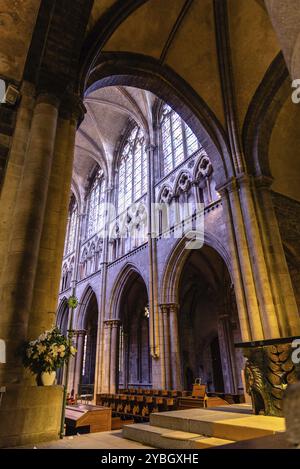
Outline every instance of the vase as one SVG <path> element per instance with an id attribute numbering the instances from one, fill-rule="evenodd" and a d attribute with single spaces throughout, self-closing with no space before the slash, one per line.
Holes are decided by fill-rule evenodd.
<path id="1" fill-rule="evenodd" d="M 42 372 L 41 375 L 41 382 L 43 386 L 50 386 L 54 385 L 55 380 L 56 376 L 56 371 L 53 371 L 49 372 Z"/>

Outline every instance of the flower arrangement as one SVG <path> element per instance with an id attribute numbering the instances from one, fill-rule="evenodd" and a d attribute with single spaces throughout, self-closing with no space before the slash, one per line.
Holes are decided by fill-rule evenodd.
<path id="1" fill-rule="evenodd" d="M 25 367 L 30 369 L 33 373 L 38 374 L 45 372 L 52 372 L 63 366 L 70 358 L 76 354 L 76 349 L 72 346 L 72 341 L 64 336 L 57 327 L 54 327 L 50 330 L 46 331 L 39 336 L 38 339 L 26 343 L 24 349 L 23 362 Z"/>

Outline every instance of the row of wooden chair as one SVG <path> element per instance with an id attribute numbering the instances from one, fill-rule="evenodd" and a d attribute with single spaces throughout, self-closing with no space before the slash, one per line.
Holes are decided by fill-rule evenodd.
<path id="1" fill-rule="evenodd" d="M 188 391 L 168 390 L 149 389 L 145 388 L 129 388 L 127 389 L 119 389 L 119 393 L 121 394 L 142 395 L 158 396 L 174 398 L 179 397 L 186 397 L 192 394 Z"/>
<path id="2" fill-rule="evenodd" d="M 149 420 L 149 417 L 152 412 L 159 412 L 177 409 L 177 398 L 165 396 L 157 396 L 146 394 L 121 394 L 98 394 L 96 400 L 96 404 L 101 406 L 108 407 L 112 409 L 113 416 L 124 416 L 133 418 L 136 421 L 145 420 L 145 421 Z"/>

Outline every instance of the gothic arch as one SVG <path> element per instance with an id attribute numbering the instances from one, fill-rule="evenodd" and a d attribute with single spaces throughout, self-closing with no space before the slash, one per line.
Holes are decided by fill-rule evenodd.
<path id="1" fill-rule="evenodd" d="M 267 176 L 271 176 L 269 161 L 269 145 L 271 136 L 276 120 L 281 109 L 287 99 L 291 94 L 289 74 L 281 51 L 274 59 L 254 95 L 248 109 L 243 126 L 242 136 L 243 146 L 247 167 L 251 174 L 258 176 L 262 175 Z"/>
<path id="2" fill-rule="evenodd" d="M 181 238 L 174 248 L 166 263 L 166 266 L 163 274 L 161 286 L 161 304 L 174 303 L 178 303 L 178 289 L 181 273 L 184 265 L 191 251 L 192 250 L 186 249 L 187 238 Z M 229 273 L 232 279 L 232 267 L 229 253 L 225 247 L 213 234 L 205 232 L 204 237 L 204 245 L 212 248 L 220 255 L 228 269 Z"/>
<path id="3" fill-rule="evenodd" d="M 71 192 L 74 196 L 77 203 L 78 209 L 80 213 L 81 211 L 82 205 L 82 201 L 80 192 L 79 188 L 77 184 L 72 177 L 71 188 Z"/>
<path id="4" fill-rule="evenodd" d="M 127 263 L 121 271 L 115 280 L 114 285 L 110 294 L 110 301 L 108 310 L 109 312 L 109 318 L 119 319 L 120 308 L 120 304 L 121 298 L 125 288 L 127 287 L 130 281 L 131 277 L 133 282 L 138 275 L 142 279 L 145 285 L 148 293 L 148 287 L 147 282 L 144 277 L 140 270 L 135 265 L 131 263 Z"/>
<path id="5" fill-rule="evenodd" d="M 93 289 L 90 285 L 88 285 L 81 296 L 79 303 L 79 309 L 75 327 L 76 330 L 84 330 L 86 315 L 90 301 L 93 296 L 96 298 L 98 304 L 98 300 L 96 294 Z"/>
<path id="6" fill-rule="evenodd" d="M 228 145 L 228 141 L 222 126 L 213 112 L 197 93 L 179 76 L 170 68 L 165 65 L 163 67 L 157 60 L 147 56 L 137 54 L 117 52 L 119 53 L 102 53 L 97 63 L 88 75 L 86 86 L 86 94 L 100 88 L 119 85 L 136 87 L 150 91 L 172 107 L 188 125 L 195 134 L 210 157 L 215 168 L 217 185 L 221 185 L 235 174 Z"/>
<path id="7" fill-rule="evenodd" d="M 67 308 L 68 310 L 67 298 L 64 296 L 61 300 L 57 311 L 57 315 L 56 324 L 58 328 L 61 328 L 64 320 L 64 316 L 66 312 Z"/>
<path id="8" fill-rule="evenodd" d="M 181 170 L 180 170 L 175 180 L 174 185 L 174 194 L 177 195 L 180 190 L 189 190 L 192 184 L 192 181 L 193 179 L 191 171 L 188 169 L 183 169 Z M 184 184 L 186 184 L 186 188 L 183 184 L 183 186 L 180 185 L 181 180 L 182 182 L 182 177 L 185 177 L 185 181 Z"/>

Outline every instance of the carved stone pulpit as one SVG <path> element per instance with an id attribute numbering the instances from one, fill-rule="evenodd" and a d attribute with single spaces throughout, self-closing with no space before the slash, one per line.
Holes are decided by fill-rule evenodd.
<path id="1" fill-rule="evenodd" d="M 241 348 L 246 359 L 247 359 L 244 372 L 245 374 L 246 392 L 251 396 L 254 413 L 282 417 L 283 415 L 283 399 L 285 392 L 289 385 L 295 383 L 300 380 L 300 364 L 294 359 L 292 342 L 300 337 L 291 337 L 289 338 L 266 340 L 235 344 L 235 348 Z"/>

